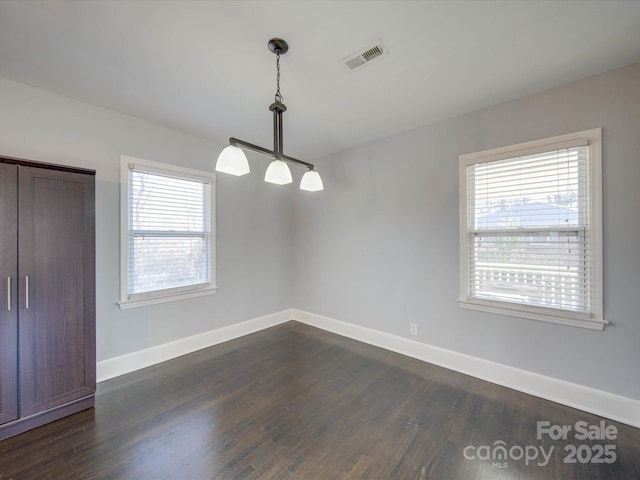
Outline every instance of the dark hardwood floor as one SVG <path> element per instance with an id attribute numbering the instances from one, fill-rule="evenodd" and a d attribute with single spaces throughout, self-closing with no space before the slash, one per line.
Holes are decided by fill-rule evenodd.
<path id="1" fill-rule="evenodd" d="M 428 478 L 451 479 L 640 479 L 640 429 L 605 420 L 606 425 L 618 429 L 615 440 L 575 440 L 575 422 L 598 425 L 602 418 L 437 367 L 294 322 L 288 323 L 101 383 L 98 388 L 95 408 L 0 442 L 0 479 L 266 479 L 399 479 Z M 566 440 L 537 437 L 536 421 L 573 427 Z M 604 445 L 617 456 L 613 463 L 592 463 L 593 457 L 603 460 Z M 576 446 L 576 463 L 564 463 L 571 455 L 571 445 Z M 507 457 L 496 457 L 497 446 L 506 447 Z M 545 466 L 540 448 L 551 453 Z M 520 453 L 534 457 L 534 448 L 538 457 L 528 462 Z"/>

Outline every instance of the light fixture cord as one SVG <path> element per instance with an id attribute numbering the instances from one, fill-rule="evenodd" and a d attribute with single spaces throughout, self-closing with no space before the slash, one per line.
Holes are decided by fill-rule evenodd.
<path id="1" fill-rule="evenodd" d="M 277 90 L 275 96 L 275 101 L 278 102 L 283 103 L 283 96 L 281 95 L 280 88 L 280 50 L 277 50 L 276 52 L 277 80 Z"/>

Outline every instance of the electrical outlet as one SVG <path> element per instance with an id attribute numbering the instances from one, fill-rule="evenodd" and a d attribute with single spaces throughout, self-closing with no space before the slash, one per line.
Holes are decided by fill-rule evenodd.
<path id="1" fill-rule="evenodd" d="M 415 336 L 419 335 L 418 334 L 418 328 L 417 323 L 410 323 L 410 335 Z"/>

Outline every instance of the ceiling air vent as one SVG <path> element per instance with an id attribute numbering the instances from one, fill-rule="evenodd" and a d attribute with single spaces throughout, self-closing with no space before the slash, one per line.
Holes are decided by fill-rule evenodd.
<path id="1" fill-rule="evenodd" d="M 345 58 L 341 61 L 349 70 L 353 70 L 366 64 L 374 59 L 389 54 L 381 43 L 377 43 Z"/>

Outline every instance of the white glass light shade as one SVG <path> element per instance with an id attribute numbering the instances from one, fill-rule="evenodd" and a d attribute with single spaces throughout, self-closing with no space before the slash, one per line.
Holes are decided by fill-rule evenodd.
<path id="1" fill-rule="evenodd" d="M 312 191 L 319 191 L 323 190 L 323 185 L 322 180 L 320 176 L 317 171 L 312 170 L 308 170 L 303 176 L 301 180 L 300 187 L 301 190 Z"/>
<path id="2" fill-rule="evenodd" d="M 266 171 L 264 180 L 267 182 L 276 184 L 281 185 L 287 184 L 292 182 L 292 178 L 291 173 L 288 166 L 284 161 L 276 159 L 271 162 L 268 167 Z"/>
<path id="3" fill-rule="evenodd" d="M 218 158 L 216 164 L 216 171 L 239 176 L 249 173 L 250 171 L 249 165 L 245 154 L 242 149 L 233 145 L 230 145 L 223 149 Z"/>

